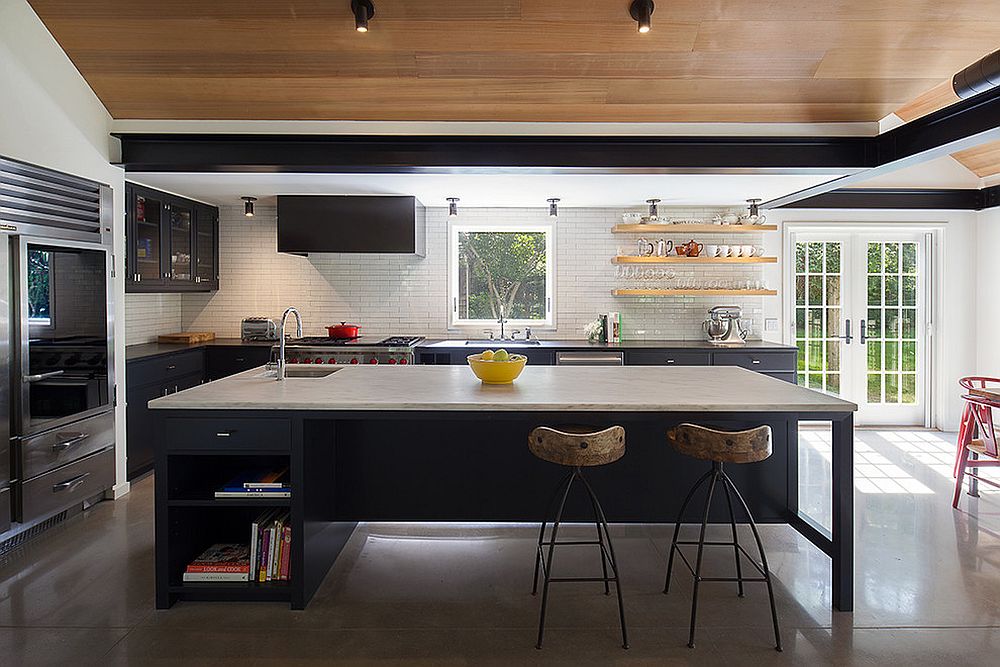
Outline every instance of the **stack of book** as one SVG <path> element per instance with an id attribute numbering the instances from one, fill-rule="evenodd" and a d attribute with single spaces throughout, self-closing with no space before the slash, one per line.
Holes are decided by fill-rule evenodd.
<path id="1" fill-rule="evenodd" d="M 215 491 L 214 498 L 290 498 L 290 486 L 288 480 L 288 468 L 284 467 L 275 469 L 247 471 L 241 473 L 227 482 L 223 487 Z"/>
<path id="2" fill-rule="evenodd" d="M 183 582 L 248 582 L 250 577 L 250 552 L 247 545 L 239 544 L 214 544 L 206 550 L 186 567 L 183 577 Z"/>
<path id="3" fill-rule="evenodd" d="M 249 549 L 249 571 L 253 573 L 253 580 L 258 582 L 281 581 L 288 581 L 290 577 L 290 563 L 291 529 L 288 510 L 271 509 L 258 516 L 251 526 L 251 541 Z"/>

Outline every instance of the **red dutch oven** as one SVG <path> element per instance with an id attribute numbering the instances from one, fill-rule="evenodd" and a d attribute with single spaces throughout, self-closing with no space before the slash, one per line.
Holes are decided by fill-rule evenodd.
<path id="1" fill-rule="evenodd" d="M 359 325 L 347 324 L 346 322 L 342 322 L 338 325 L 332 325 L 327 327 L 329 337 L 333 339 L 351 339 L 359 337 Z"/>

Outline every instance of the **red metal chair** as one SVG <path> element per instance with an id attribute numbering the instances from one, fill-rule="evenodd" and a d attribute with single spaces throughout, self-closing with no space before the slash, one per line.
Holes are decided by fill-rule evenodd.
<path id="1" fill-rule="evenodd" d="M 953 507 L 958 507 L 964 477 L 968 476 L 974 480 L 1000 488 L 1000 484 L 989 479 L 978 476 L 979 468 L 1000 466 L 1000 455 L 993 417 L 993 408 L 1000 409 L 1000 379 L 980 376 L 970 376 L 960 379 L 959 384 L 968 392 L 962 397 L 965 401 L 958 437 L 954 475 L 956 479 Z"/>

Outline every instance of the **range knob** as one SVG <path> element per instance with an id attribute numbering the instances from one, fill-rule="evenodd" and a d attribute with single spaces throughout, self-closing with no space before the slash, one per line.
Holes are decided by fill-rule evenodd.
<path id="1" fill-rule="evenodd" d="M 297 357 L 292 357 L 287 360 L 287 363 L 295 364 L 299 363 L 299 361 Z"/>
<path id="2" fill-rule="evenodd" d="M 305 358 L 300 362 L 304 364 L 308 364 L 312 363 L 312 359 L 308 358 Z"/>
<path id="3" fill-rule="evenodd" d="M 358 364 L 359 362 L 357 358 L 352 358 L 350 363 L 353 364 Z"/>
<path id="4" fill-rule="evenodd" d="M 408 364 L 408 360 L 406 358 L 402 358 L 399 360 L 399 364 L 404 364 L 402 365 Z"/>
<path id="5" fill-rule="evenodd" d="M 318 357 L 316 357 L 314 361 L 314 363 L 318 364 L 322 364 L 324 363 L 322 358 Z"/>
<path id="6" fill-rule="evenodd" d="M 373 357 L 369 362 L 369 364 L 379 364 L 378 359 Z"/>
<path id="7" fill-rule="evenodd" d="M 389 364 L 392 365 L 396 364 L 396 359 L 394 358 L 390 358 L 388 361 Z"/>
<path id="8" fill-rule="evenodd" d="M 334 357 L 330 357 L 327 361 L 328 364 L 334 364 L 338 363 L 336 358 Z"/>

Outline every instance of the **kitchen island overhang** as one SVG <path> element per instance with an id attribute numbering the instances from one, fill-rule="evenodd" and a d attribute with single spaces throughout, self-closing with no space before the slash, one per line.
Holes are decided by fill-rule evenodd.
<path id="1" fill-rule="evenodd" d="M 166 608 L 177 599 L 284 599 L 303 609 L 358 521 L 539 521 L 560 470 L 529 455 L 526 436 L 534 426 L 572 423 L 601 426 L 617 423 L 626 427 L 627 454 L 620 462 L 590 471 L 611 521 L 673 522 L 685 491 L 708 464 L 677 455 L 665 442 L 666 429 L 685 421 L 734 430 L 768 423 L 774 434 L 774 456 L 760 464 L 728 468 L 760 522 L 789 523 L 833 559 L 833 608 L 850 611 L 853 598 L 853 403 L 734 367 L 529 367 L 513 385 L 482 385 L 467 368 L 456 366 L 414 366 L 406 368 L 345 367 L 324 378 L 291 378 L 278 383 L 260 368 L 150 402 L 160 421 L 157 444 L 157 606 Z M 185 562 L 217 534 L 229 534 L 258 503 L 229 503 L 198 498 L 231 469 L 256 457 L 287 458 L 291 476 L 292 581 L 285 586 L 185 586 L 178 578 Z M 832 422 L 833 526 L 829 533 L 799 514 L 798 502 L 798 423 L 803 420 Z M 574 518 L 587 519 L 589 508 L 581 504 L 568 508 Z"/>

